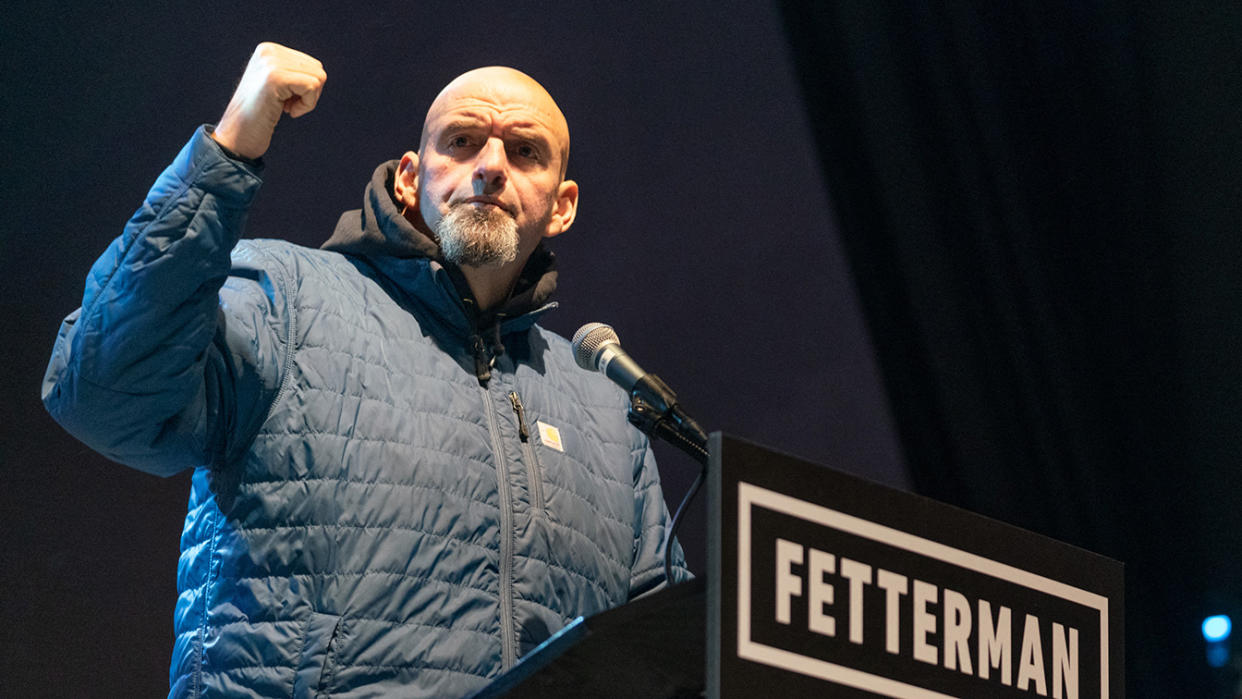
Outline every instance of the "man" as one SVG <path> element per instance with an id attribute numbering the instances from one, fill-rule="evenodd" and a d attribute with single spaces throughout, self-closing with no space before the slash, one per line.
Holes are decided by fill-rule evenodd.
<path id="1" fill-rule="evenodd" d="M 616 605 L 663 584 L 663 539 L 667 515 L 647 440 L 626 423 L 624 392 L 575 366 L 567 341 L 534 325 L 554 287 L 553 260 L 540 241 L 568 230 L 576 213 L 578 186 L 565 178 L 569 131 L 554 101 L 533 79 L 509 68 L 472 70 L 447 85 L 428 110 L 418 150 L 379 167 L 366 190 L 364 209 L 345 213 L 323 251 L 273 241 L 238 241 L 247 208 L 260 183 L 261 161 L 283 112 L 296 118 L 314 109 L 327 76 L 317 60 L 285 47 L 267 43 L 258 48 L 217 128 L 200 130 L 155 184 L 144 204 L 90 273 L 82 306 L 63 324 L 42 390 L 49 412 L 71 432 L 111 459 L 163 476 L 194 467 L 192 493 L 182 538 L 170 696 L 459 696 L 478 690 L 569 620 Z"/>

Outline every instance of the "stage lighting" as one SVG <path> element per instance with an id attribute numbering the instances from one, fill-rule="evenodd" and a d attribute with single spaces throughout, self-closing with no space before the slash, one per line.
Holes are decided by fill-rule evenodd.
<path id="1" fill-rule="evenodd" d="M 1218 642 L 1226 640 L 1230 636 L 1231 630 L 1231 618 L 1225 615 L 1215 615 L 1205 618 L 1202 624 L 1202 631 L 1204 639 L 1209 642 Z"/>

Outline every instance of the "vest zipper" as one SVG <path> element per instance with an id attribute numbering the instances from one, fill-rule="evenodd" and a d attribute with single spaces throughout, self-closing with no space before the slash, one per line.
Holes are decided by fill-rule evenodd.
<path id="1" fill-rule="evenodd" d="M 487 388 L 480 384 L 495 459 L 498 484 L 498 496 L 500 503 L 499 579 L 501 640 L 502 646 L 502 671 L 507 671 L 516 663 L 515 626 L 513 611 L 513 583 L 514 531 L 512 493 L 509 486 L 508 469 L 496 420 L 494 402 Z"/>
<path id="2" fill-rule="evenodd" d="M 541 473 L 529 438 L 530 434 L 525 417 L 524 407 L 519 396 L 516 391 L 509 391 L 508 397 L 518 420 L 519 434 L 523 452 L 527 465 L 533 515 L 537 515 L 543 512 L 544 505 Z"/>
<path id="3" fill-rule="evenodd" d="M 515 413 L 518 421 L 519 433 L 520 439 L 523 443 L 527 443 L 529 439 L 529 431 L 525 419 L 524 408 L 516 391 L 510 391 L 507 395 Z"/>

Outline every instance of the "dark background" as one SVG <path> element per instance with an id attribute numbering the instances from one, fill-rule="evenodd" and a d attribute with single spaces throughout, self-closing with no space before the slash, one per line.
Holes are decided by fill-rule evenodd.
<path id="1" fill-rule="evenodd" d="M 38 405 L 39 382 L 60 319 L 78 304 L 86 272 L 196 125 L 218 118 L 256 42 L 276 40 L 321 58 L 330 77 L 317 111 L 278 130 L 248 234 L 318 245 L 344 209 L 357 208 L 372 167 L 414 145 L 427 104 L 443 84 L 468 68 L 500 62 L 530 72 L 556 96 L 574 133 L 570 174 L 583 188 L 579 221 L 552 245 L 561 259 L 561 307 L 546 323 L 565 335 L 594 320 L 612 323 L 632 354 L 671 384 L 700 423 L 1055 536 L 1127 562 L 1129 696 L 1205 696 L 1222 677 L 1204 662 L 1197 624 L 1207 612 L 1239 610 L 1242 380 L 1239 218 L 1242 9 L 1153 2 L 887 3 L 843 0 L 831 3 L 373 3 L 329 10 L 274 3 L 30 4 L 8 9 L 0 32 L 4 233 L 0 240 L 0 334 L 6 346 L 0 405 L 0 694 L 7 696 L 157 696 L 166 692 L 178 540 L 188 489 L 187 475 L 163 480 L 105 462 L 58 429 Z M 695 468 L 675 451 L 659 451 L 668 498 L 676 504 Z M 704 570 L 704 519 L 701 500 L 682 531 L 693 569 Z"/>

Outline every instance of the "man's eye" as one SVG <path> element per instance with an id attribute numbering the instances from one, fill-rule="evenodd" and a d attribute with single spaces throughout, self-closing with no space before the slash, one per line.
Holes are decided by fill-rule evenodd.
<path id="1" fill-rule="evenodd" d="M 469 137 L 462 135 L 453 137 L 448 144 L 452 148 L 462 148 L 469 145 Z"/>
<path id="2" fill-rule="evenodd" d="M 534 146 L 527 144 L 521 144 L 516 148 L 516 152 L 520 157 L 533 160 L 539 160 L 539 152 Z"/>

